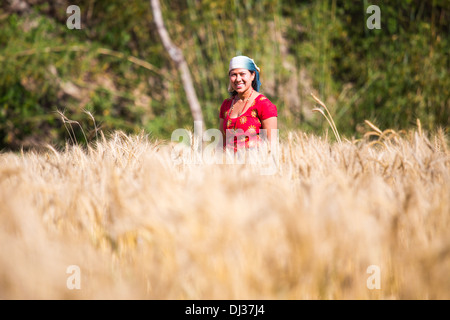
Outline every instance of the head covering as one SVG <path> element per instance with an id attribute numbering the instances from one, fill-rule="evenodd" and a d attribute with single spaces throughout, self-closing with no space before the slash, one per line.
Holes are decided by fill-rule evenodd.
<path id="1" fill-rule="evenodd" d="M 243 68 L 252 71 L 256 73 L 255 81 L 256 79 L 256 91 L 259 91 L 261 84 L 259 75 L 260 69 L 255 63 L 254 60 L 246 56 L 236 56 L 231 59 L 229 65 L 229 72 L 233 69 L 239 68 Z M 231 93 L 231 86 L 229 86 L 229 90 Z"/>

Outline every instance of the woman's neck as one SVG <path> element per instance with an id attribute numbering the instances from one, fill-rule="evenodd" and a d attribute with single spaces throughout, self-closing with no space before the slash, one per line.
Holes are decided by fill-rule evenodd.
<path id="1" fill-rule="evenodd" d="M 253 93 L 253 88 L 251 88 L 249 89 L 244 92 L 240 93 L 237 94 L 239 99 L 241 100 L 245 100 L 249 98 L 250 98 Z"/>

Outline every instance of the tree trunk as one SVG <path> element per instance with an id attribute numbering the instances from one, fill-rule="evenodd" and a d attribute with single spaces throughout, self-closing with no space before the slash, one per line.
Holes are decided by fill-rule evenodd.
<path id="1" fill-rule="evenodd" d="M 181 50 L 173 44 L 166 28 L 165 28 L 160 6 L 159 0 L 150 0 L 155 24 L 159 35 L 162 41 L 164 47 L 180 72 L 183 85 L 193 118 L 194 122 L 201 121 L 202 125 L 202 129 L 204 129 L 203 117 L 201 108 L 193 84 L 190 72 Z"/>

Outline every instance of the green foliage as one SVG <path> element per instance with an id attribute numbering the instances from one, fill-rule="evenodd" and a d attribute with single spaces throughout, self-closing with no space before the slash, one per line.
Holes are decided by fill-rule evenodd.
<path id="1" fill-rule="evenodd" d="M 396 1 L 392 2 L 336 0 L 326 1 L 263 0 L 255 1 L 232 0 L 216 1 L 177 0 L 161 1 L 165 22 L 173 42 L 182 49 L 189 66 L 202 108 L 206 127 L 218 127 L 218 107 L 227 96 L 227 69 L 230 58 L 240 53 L 252 57 L 262 70 L 262 91 L 279 107 L 279 129 L 299 129 L 319 133 L 328 128 L 325 121 L 311 112 L 315 105 L 309 93 L 314 92 L 330 108 L 340 134 L 358 136 L 366 118 L 382 128 L 406 129 L 420 119 L 424 129 L 447 128 L 450 120 L 449 34 L 450 6 L 447 1 Z M 51 2 L 33 1 L 28 12 L 14 12 L 7 1 L 0 6 L 0 149 L 19 149 L 48 143 L 61 145 L 73 138 L 58 111 L 62 111 L 71 122 L 78 144 L 95 137 L 96 130 L 136 132 L 143 130 L 161 138 L 170 139 L 171 132 L 176 128 L 193 126 L 193 122 L 178 72 L 163 47 L 155 29 L 149 1 L 98 1 L 82 0 L 77 3 L 81 10 L 82 30 L 69 30 L 66 26 L 66 8 Z M 381 12 L 381 30 L 368 30 L 366 8 L 372 4 L 379 5 Z M 86 111 L 90 112 L 96 120 L 96 125 Z"/>
<path id="2" fill-rule="evenodd" d="M 450 5 L 429 4 L 425 1 L 402 1 L 388 5 L 379 1 L 365 1 L 357 5 L 350 1 L 323 1 L 299 8 L 294 14 L 302 27 L 300 34 L 292 32 L 289 36 L 294 45 L 299 64 L 307 67 L 314 80 L 314 87 L 319 90 L 319 94 L 332 103 L 335 110 L 335 119 L 346 134 L 354 134 L 366 118 L 375 121 L 383 128 L 405 129 L 415 122 L 418 117 L 429 130 L 448 126 L 450 119 L 449 93 L 450 79 L 448 75 L 449 65 L 448 18 L 450 11 Z M 365 25 L 369 14 L 365 13 L 365 8 L 371 4 L 379 5 L 381 12 L 381 30 L 369 30 Z"/>

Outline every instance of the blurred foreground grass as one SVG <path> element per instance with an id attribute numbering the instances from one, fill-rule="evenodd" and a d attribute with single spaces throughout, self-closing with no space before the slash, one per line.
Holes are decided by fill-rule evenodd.
<path id="1" fill-rule="evenodd" d="M 265 176 L 245 165 L 229 164 L 202 165 L 174 164 L 171 158 L 173 144 L 151 139 L 144 135 L 129 135 L 119 132 L 83 147 L 67 145 L 62 151 L 49 146 L 46 152 L 0 153 L 0 240 L 3 245 L 0 254 L 0 299 L 344 299 L 450 299 L 450 234 L 450 160 L 447 140 L 442 131 L 432 135 L 422 131 L 369 133 L 364 139 L 331 143 L 322 137 L 291 131 L 281 140 L 277 173 Z M 68 290 L 66 269 L 72 265 L 80 266 L 81 289 Z M 367 285 L 370 265 L 380 269 L 380 289 L 370 289 Z"/>

